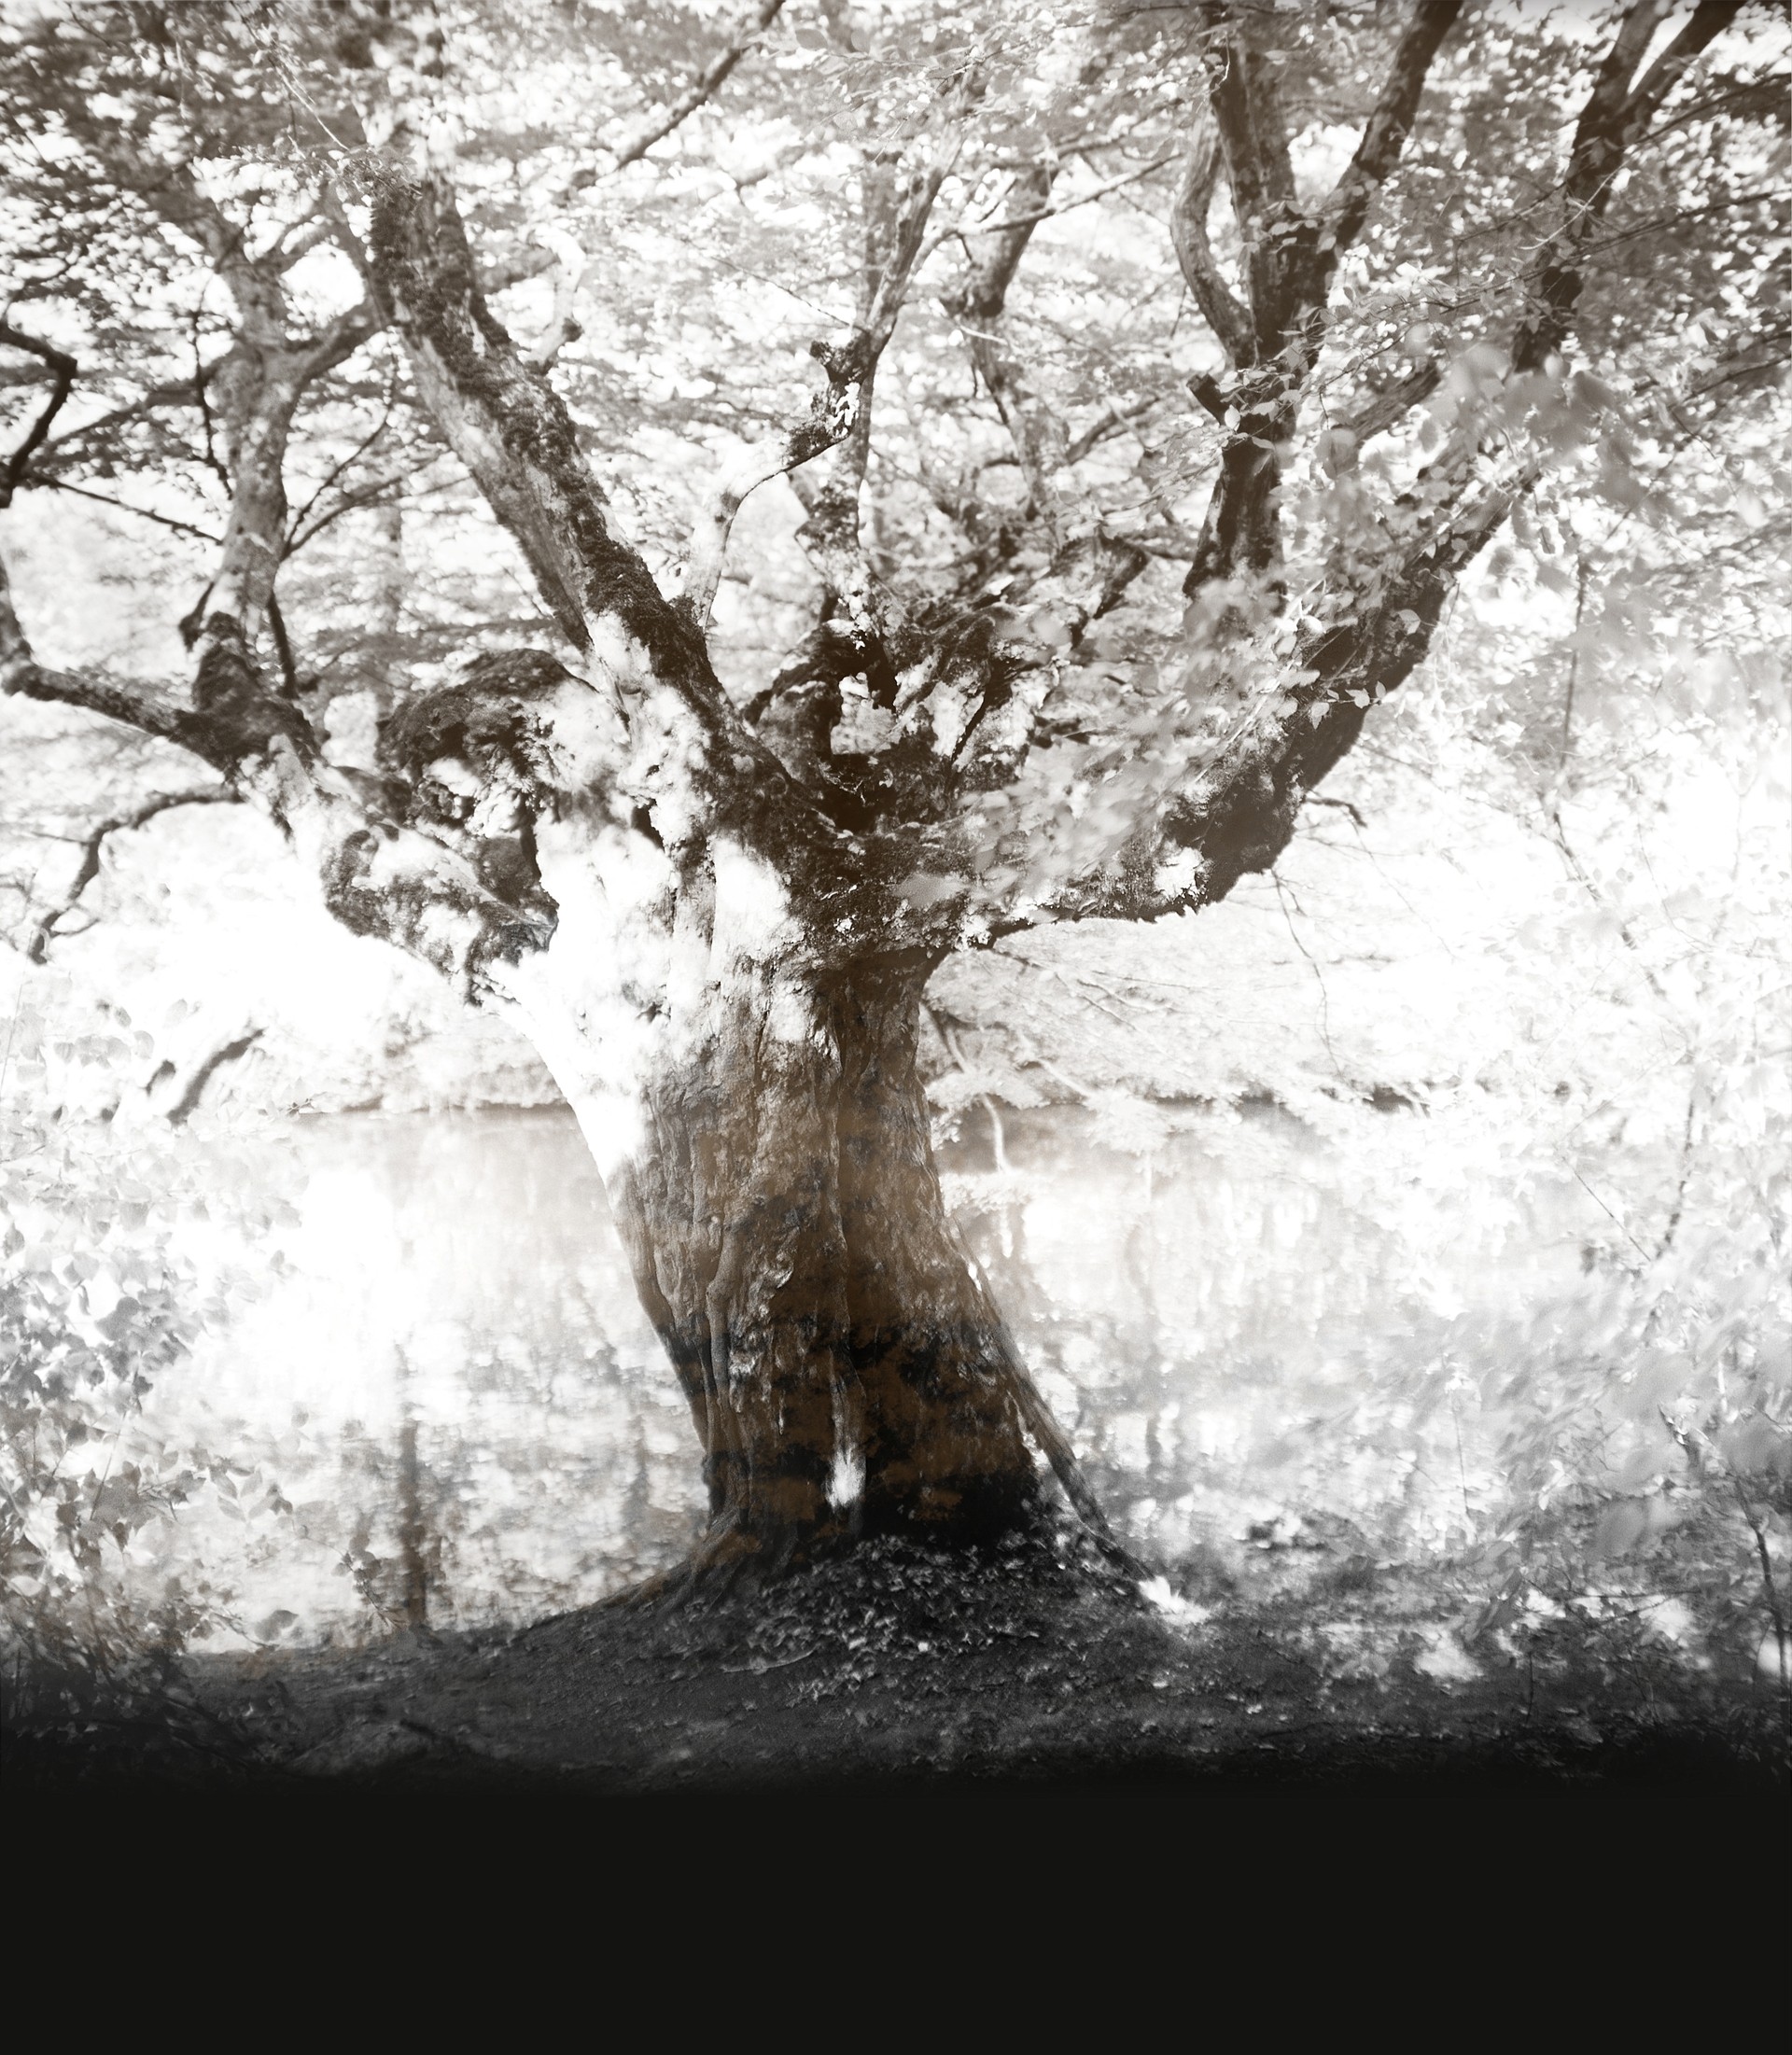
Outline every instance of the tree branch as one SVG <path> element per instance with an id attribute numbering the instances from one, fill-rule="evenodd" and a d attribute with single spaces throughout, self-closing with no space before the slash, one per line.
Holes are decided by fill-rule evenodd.
<path id="1" fill-rule="evenodd" d="M 1031 387 L 1019 363 L 1002 343 L 1006 295 L 1036 225 L 1046 215 L 1029 209 L 1029 203 L 1044 203 L 1056 175 L 1050 166 L 1035 165 L 1019 175 L 1009 190 L 1005 220 L 986 232 L 993 237 L 992 245 L 963 284 L 942 298 L 942 306 L 963 327 L 974 366 L 993 398 L 1016 452 L 1033 509 L 1055 528 L 1057 496 L 1053 479 L 1068 459 L 1064 425 Z"/>
<path id="2" fill-rule="evenodd" d="M 551 368 L 563 346 L 579 338 L 583 331 L 573 316 L 576 300 L 586 264 L 586 253 L 571 234 L 550 228 L 538 232 L 536 240 L 552 253 L 558 266 L 553 303 L 548 326 L 533 346 L 525 354 L 525 361 L 539 371 Z"/>
<path id="3" fill-rule="evenodd" d="M 1579 264 L 1588 240 L 1603 216 L 1628 153 L 1695 59 L 1738 16 L 1743 0 L 1702 0 L 1644 78 L 1632 88 L 1631 79 L 1673 0 L 1633 0 L 1607 53 L 1577 123 L 1562 190 L 1562 221 L 1542 249 L 1535 271 L 1534 307 L 1519 326 L 1513 347 L 1513 370 L 1522 373 L 1541 369 L 1565 343 L 1585 280 Z"/>
<path id="4" fill-rule="evenodd" d="M 860 499 L 869 458 L 873 389 L 878 362 L 892 334 L 925 250 L 925 231 L 938 192 L 960 148 L 959 105 L 953 107 L 945 133 L 928 137 L 915 157 L 890 148 L 868 154 L 865 168 L 865 243 L 858 319 L 843 354 L 857 387 L 850 427 L 810 503 L 797 538 L 824 580 L 829 618 L 856 658 L 847 668 L 865 670 L 875 705 L 892 706 L 898 686 L 889 647 L 903 630 L 902 608 L 873 575 L 860 538 Z"/>
<path id="5" fill-rule="evenodd" d="M 1234 366 L 1255 362 L 1255 340 L 1248 310 L 1241 304 L 1220 272 L 1208 237 L 1207 218 L 1220 173 L 1219 133 L 1208 108 L 1198 108 L 1185 160 L 1184 171 L 1172 205 L 1169 223 L 1173 246 L 1185 282 L 1204 319 Z"/>
<path id="6" fill-rule="evenodd" d="M 50 398 L 0 474 L 0 510 L 9 506 L 19 485 L 24 481 L 32 455 L 43 444 L 53 421 L 69 396 L 78 367 L 75 357 L 15 328 L 10 322 L 0 320 L 0 342 L 36 356 L 48 365 L 55 377 Z"/>
<path id="7" fill-rule="evenodd" d="M 1322 242 L 1326 275 L 1360 234 L 1376 194 L 1397 164 L 1412 125 L 1433 60 L 1462 9 L 1463 0 L 1421 0 L 1396 50 L 1380 95 L 1351 162 L 1329 196 L 1324 208 L 1329 243 Z"/>
<path id="8" fill-rule="evenodd" d="M 761 0 L 749 23 L 710 63 L 683 93 L 659 115 L 652 118 L 614 151 L 613 170 L 621 170 L 637 161 L 679 127 L 711 98 L 782 9 L 783 0 Z"/>
<path id="9" fill-rule="evenodd" d="M 35 661 L 14 609 L 5 562 L 0 559 L 0 692 L 78 707 L 103 716 L 186 748 L 208 761 L 217 762 L 204 734 L 204 724 L 184 710 L 161 705 L 126 689 L 99 680 L 47 669 Z"/>
<path id="10" fill-rule="evenodd" d="M 105 843 L 114 833 L 139 829 L 167 810 L 185 805 L 237 803 L 239 795 L 223 786 L 155 795 L 129 813 L 102 820 L 83 838 L 81 861 L 59 905 L 44 914 L 36 922 L 24 954 L 31 962 L 43 964 L 57 924 L 72 911 L 99 873 Z"/>
<path id="11" fill-rule="evenodd" d="M 849 349 L 839 352 L 819 342 L 811 344 L 811 354 L 822 364 L 828 383 L 813 398 L 809 418 L 777 443 L 758 445 L 723 470 L 694 529 L 688 554 L 680 600 L 699 628 L 707 631 L 725 560 L 732 525 L 741 505 L 752 492 L 774 478 L 792 471 L 839 444 L 852 431 L 861 401 L 861 383 L 858 372 L 859 357 Z"/>
<path id="12" fill-rule="evenodd" d="M 258 1028 L 223 1044 L 204 1059 L 196 1069 L 180 1098 L 166 1116 L 170 1125 L 182 1125 L 197 1108 L 207 1085 L 217 1070 L 227 1064 L 240 1059 L 261 1039 L 264 1030 Z"/>
<path id="13" fill-rule="evenodd" d="M 1291 251 L 1285 245 L 1284 218 L 1295 211 L 1295 193 L 1286 125 L 1281 106 L 1275 71 L 1223 0 L 1208 0 L 1202 10 L 1211 29 L 1202 51 L 1209 98 L 1243 244 L 1243 267 L 1256 356 L 1270 356 L 1281 348 Z"/>
<path id="14" fill-rule="evenodd" d="M 70 494 L 133 514 L 193 538 L 216 545 L 222 541 L 220 538 L 195 525 L 147 509 L 139 508 L 115 497 L 35 469 L 27 473 L 23 482 L 29 485 Z"/>
<path id="15" fill-rule="evenodd" d="M 1273 605 L 1279 593 L 1281 452 L 1294 432 L 1299 400 L 1326 333 L 1329 293 L 1340 252 L 1361 231 L 1375 195 L 1399 161 L 1435 55 L 1461 9 L 1462 0 L 1419 0 L 1351 161 L 1321 211 L 1311 215 L 1297 204 L 1273 68 L 1224 6 L 1210 5 L 1208 18 L 1220 28 L 1204 51 L 1210 102 L 1243 241 L 1248 308 L 1218 298 L 1218 280 L 1195 221 L 1214 175 L 1199 133 L 1194 142 L 1179 248 L 1190 248 L 1184 274 L 1214 306 L 1210 317 L 1236 367 L 1224 381 L 1197 377 L 1189 389 L 1226 431 L 1220 467 L 1184 588 L 1192 597 L 1206 586 L 1248 580 Z M 1378 413 L 1370 413 L 1362 432 L 1377 432 Z M 1231 609 L 1241 623 L 1251 609 Z"/>
<path id="16" fill-rule="evenodd" d="M 1433 359 L 1371 395 L 1356 412 L 1339 426 L 1351 441 L 1334 468 L 1340 470 L 1354 467 L 1357 453 L 1365 442 L 1387 431 L 1435 390 L 1442 379 L 1442 367 Z"/>
<path id="17" fill-rule="evenodd" d="M 669 716 L 686 729 L 677 746 L 716 803 L 717 818 L 774 862 L 803 861 L 835 845 L 836 832 L 734 708 L 714 672 L 706 641 L 688 609 L 664 598 L 639 554 L 611 531 L 605 497 L 580 447 L 571 418 L 546 374 L 529 365 L 483 300 L 452 189 L 434 171 L 417 175 L 383 165 L 374 196 L 371 260 L 380 300 L 402 337 L 421 398 L 498 518 L 519 544 L 567 638 L 592 657 L 592 669 L 625 732 L 665 734 Z"/>

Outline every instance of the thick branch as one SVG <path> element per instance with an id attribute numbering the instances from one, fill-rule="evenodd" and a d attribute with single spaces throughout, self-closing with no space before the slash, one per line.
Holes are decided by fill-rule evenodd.
<path id="1" fill-rule="evenodd" d="M 500 521 L 519 543 L 567 639 L 595 657 L 618 713 L 632 731 L 642 721 L 663 733 L 670 716 L 696 725 L 675 744 L 697 785 L 717 805 L 717 815 L 774 862 L 798 861 L 805 853 L 833 846 L 833 832 L 737 715 L 715 676 L 704 636 L 688 610 L 664 598 L 641 557 L 610 530 L 605 498 L 581 451 L 570 417 L 545 373 L 529 365 L 484 301 L 452 192 L 436 173 L 414 176 L 386 168 L 375 193 L 370 261 L 382 301 L 404 342 L 422 398 Z"/>
<path id="2" fill-rule="evenodd" d="M 1635 0 L 1619 27 L 1578 120 L 1563 186 L 1561 224 L 1544 248 L 1536 269 L 1535 304 L 1514 339 L 1513 369 L 1521 373 L 1541 369 L 1565 343 L 1585 281 L 1579 264 L 1585 245 L 1604 214 L 1628 153 L 1694 61 L 1741 12 L 1741 0 L 1701 0 L 1666 49 L 1634 88 L 1631 81 L 1673 0 Z"/>
<path id="3" fill-rule="evenodd" d="M 1420 0 L 1354 156 L 1319 217 L 1295 204 L 1285 129 L 1276 96 L 1273 69 L 1221 8 L 1211 12 L 1226 28 L 1206 51 L 1210 102 L 1244 243 L 1248 310 L 1225 298 L 1198 224 L 1214 175 L 1210 150 L 1197 129 L 1175 226 L 1185 273 L 1237 367 L 1226 379 L 1193 381 L 1194 396 L 1227 430 L 1220 468 L 1184 586 L 1192 597 L 1205 586 L 1246 580 L 1259 583 L 1268 603 L 1277 604 L 1282 449 L 1294 433 L 1302 390 L 1324 339 L 1329 291 L 1340 251 L 1360 232 L 1375 195 L 1399 161 L 1435 55 L 1461 9 L 1462 0 Z M 1393 424 L 1371 412 L 1358 437 Z"/>
<path id="4" fill-rule="evenodd" d="M 1050 191 L 1055 173 L 1049 166 L 1031 166 L 1015 179 L 1008 196 L 1005 220 L 990 232 L 990 245 L 965 282 L 941 301 L 962 327 L 977 370 L 996 404 L 1016 453 L 1034 510 L 1050 519 L 1056 508 L 1055 475 L 1068 460 L 1063 424 L 1033 389 L 1018 361 L 1005 345 L 1002 325 L 1007 293 Z"/>
<path id="5" fill-rule="evenodd" d="M 1461 11 L 1463 0 L 1421 0 L 1398 47 L 1377 105 L 1352 159 L 1326 203 L 1328 245 L 1323 245 L 1327 275 L 1340 255 L 1359 236 L 1376 195 L 1397 164 L 1412 124 L 1434 57 Z"/>
<path id="6" fill-rule="evenodd" d="M 827 374 L 826 389 L 816 393 L 808 419 L 778 442 L 754 447 L 723 471 L 694 529 L 680 599 L 700 629 L 707 630 L 721 579 L 733 524 L 741 505 L 752 492 L 774 478 L 790 473 L 843 441 L 855 426 L 861 390 L 857 355 L 817 342 L 810 349 Z"/>
<path id="7" fill-rule="evenodd" d="M 239 1060 L 261 1039 L 264 1030 L 258 1028 L 223 1044 L 208 1055 L 195 1069 L 179 1099 L 166 1116 L 170 1125 L 181 1126 L 197 1109 L 206 1087 L 215 1074 L 227 1064 Z"/>
<path id="8" fill-rule="evenodd" d="M 925 248 L 926 223 L 959 145 L 955 122 L 943 135 L 930 138 L 914 157 L 889 150 L 868 156 L 865 167 L 865 244 L 858 320 L 847 347 L 857 387 L 852 422 L 814 496 L 797 536 L 827 587 L 829 614 L 855 652 L 853 667 L 864 669 L 876 705 L 893 705 L 897 684 L 889 650 L 902 632 L 902 609 L 872 573 L 860 537 L 860 499 L 869 457 L 873 388 L 878 361 L 892 334 Z"/>
<path id="9" fill-rule="evenodd" d="M 0 692 L 82 708 L 177 745 L 209 761 L 217 761 L 208 746 L 203 724 L 185 710 L 162 705 L 129 690 L 106 682 L 47 669 L 35 661 L 14 609 L 5 562 L 0 559 Z"/>
<path id="10" fill-rule="evenodd" d="M 1197 110 L 1182 179 L 1172 204 L 1170 222 L 1172 243 L 1185 282 L 1204 319 L 1234 365 L 1244 366 L 1255 362 L 1256 346 L 1250 315 L 1221 274 L 1208 237 L 1207 218 L 1221 170 L 1218 131 L 1206 107 Z"/>
<path id="11" fill-rule="evenodd" d="M 1142 919 L 1210 904 L 1226 896 L 1241 876 L 1271 868 L 1292 837 L 1300 804 L 1356 743 L 1370 706 L 1406 681 L 1426 654 L 1449 594 L 1465 567 L 1497 533 L 1537 474 L 1534 466 L 1505 484 L 1490 488 L 1404 552 L 1362 618 L 1306 636 L 1290 667 L 1296 680 L 1246 706 L 1229 734 L 1198 763 L 1171 774 L 1118 855 L 1057 893 L 1035 916 L 992 922 L 991 938 L 1040 921 L 1103 917 Z"/>
<path id="12" fill-rule="evenodd" d="M 1436 361 L 1431 359 L 1400 380 L 1395 380 L 1373 394 L 1339 426 L 1350 441 L 1340 450 L 1335 442 L 1334 469 L 1340 471 L 1353 467 L 1357 453 L 1365 443 L 1396 426 L 1413 408 L 1422 402 L 1441 384 L 1442 369 Z"/>
<path id="13" fill-rule="evenodd" d="M 1255 49 L 1226 6 L 1211 4 L 1204 10 L 1212 29 L 1203 52 L 1209 97 L 1243 245 L 1243 268 L 1257 356 L 1272 356 L 1282 347 L 1282 331 L 1293 310 L 1289 285 L 1301 253 L 1289 247 L 1289 231 L 1297 213 L 1286 124 L 1280 103 L 1274 66 Z"/>

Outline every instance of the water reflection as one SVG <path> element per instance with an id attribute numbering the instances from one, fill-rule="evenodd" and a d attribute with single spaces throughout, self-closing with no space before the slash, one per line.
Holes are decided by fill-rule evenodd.
<path id="1" fill-rule="evenodd" d="M 145 1426 L 240 1459 L 279 1491 L 194 1503 L 160 1536 L 164 1566 L 231 1588 L 247 1638 L 290 1640 L 514 1619 L 588 1601 L 675 1559 L 691 1543 L 703 1505 L 689 1416 L 632 1290 L 598 1183 L 570 1116 L 551 1110 L 428 1116 L 338 1116 L 301 1123 L 292 1141 L 299 1222 L 282 1237 L 286 1265 L 151 1396 Z M 1492 1484 L 1484 1423 L 1441 1373 L 1477 1307 L 1526 1296 L 1572 1268 L 1572 1248 L 1529 1223 L 1492 1220 L 1472 1193 L 1411 1231 L 1353 1168 L 1277 1109 L 1174 1116 L 1143 1154 L 1108 1145 L 1082 1109 L 1007 1114 L 999 1139 L 975 1107 L 943 1158 L 951 1200 L 1039 1377 L 1125 1533 L 1166 1560 L 1202 1551 L 1235 1569 L 1306 1544 L 1383 1556 L 1446 1546 Z"/>

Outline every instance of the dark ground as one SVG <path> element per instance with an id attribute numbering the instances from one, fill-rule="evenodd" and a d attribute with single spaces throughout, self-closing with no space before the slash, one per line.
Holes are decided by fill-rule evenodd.
<path id="1" fill-rule="evenodd" d="M 607 1608 L 563 1615 L 515 1634 L 403 1634 L 364 1649 L 189 1658 L 157 1694 L 9 1720 L 5 1777 L 8 1801 L 105 1788 L 274 1796 L 345 1790 L 438 1794 L 527 1791 L 584 1798 L 715 1797 L 848 1789 L 913 1795 L 1131 1788 L 1188 1795 L 1275 1787 L 1535 1794 L 1589 1788 L 1697 1790 L 1773 1834 L 1788 1805 L 1783 1702 L 1768 1682 L 1724 1681 L 1657 1649 L 1560 1627 L 1516 1655 L 1488 1641 L 1474 1648 L 1481 1674 L 1454 1681 L 1424 1673 L 1421 1602 L 1396 1577 L 1360 1573 L 1269 1601 L 1221 1601 L 1206 1615 L 1165 1614 L 1112 1572 L 1034 1545 L 967 1561 L 882 1544 L 808 1570 L 768 1590 L 648 1610 Z"/>

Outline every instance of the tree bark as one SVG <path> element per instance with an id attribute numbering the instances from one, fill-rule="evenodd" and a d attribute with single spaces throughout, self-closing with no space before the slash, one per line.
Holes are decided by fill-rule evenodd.
<path id="1" fill-rule="evenodd" d="M 875 962 L 814 976 L 763 961 L 711 982 L 687 1018 L 671 1026 L 641 1078 L 631 1143 L 610 1171 L 612 1202 L 640 1296 L 679 1376 L 703 1452 L 711 1526 L 698 1560 L 754 1559 L 775 1571 L 825 1539 L 901 1532 L 956 1545 L 994 1538 L 1039 1517 L 1042 1481 L 1028 1434 L 1029 1391 L 1007 1335 L 945 1211 L 917 1058 L 923 964 Z"/>

